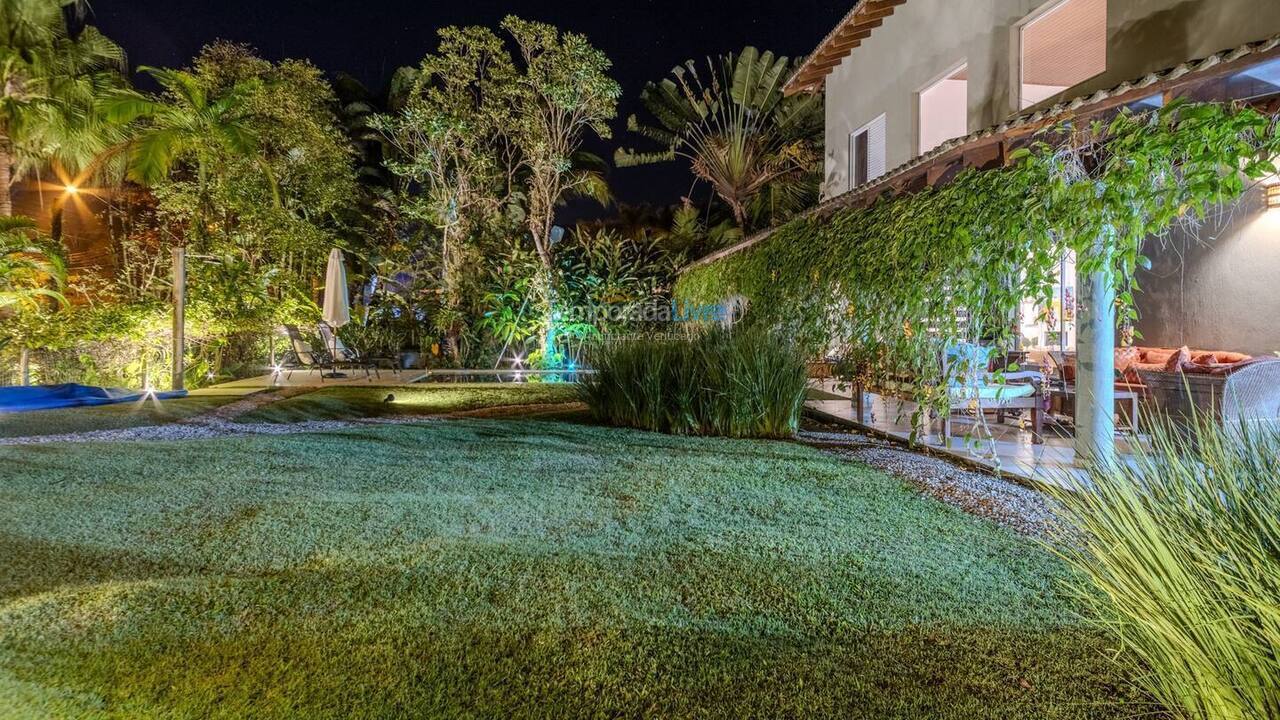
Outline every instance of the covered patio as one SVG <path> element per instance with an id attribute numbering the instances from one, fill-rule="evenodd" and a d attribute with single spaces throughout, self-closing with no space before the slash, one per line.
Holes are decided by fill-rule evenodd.
<path id="1" fill-rule="evenodd" d="M 943 435 L 941 418 L 930 420 L 916 440 L 916 447 L 928 453 L 1003 476 L 1024 484 L 1048 484 L 1069 486 L 1084 479 L 1084 472 L 1078 467 L 1073 432 L 1052 419 L 1044 424 L 1042 445 L 1034 443 L 1032 433 L 1012 414 L 1002 423 L 990 417 L 981 429 L 974 418 L 963 415 L 953 415 L 950 443 Z M 864 417 L 859 419 L 852 389 L 838 381 L 814 379 L 811 384 L 809 398 L 805 404 L 806 415 L 816 421 L 847 428 L 907 444 L 912 433 L 911 417 L 918 406 L 912 401 L 868 392 L 864 394 Z M 1116 450 L 1122 456 L 1132 451 L 1132 443 L 1140 441 L 1141 437 L 1125 434 L 1116 439 Z"/>
<path id="2" fill-rule="evenodd" d="M 1152 313 L 1137 316 L 1137 342 L 1116 316 L 1118 279 L 1110 260 L 1077 268 L 1075 256 L 1064 258 L 1049 307 L 1022 307 L 1017 353 L 1054 353 L 1070 359 L 1071 375 L 1061 393 L 1070 397 L 1070 424 L 1046 423 L 1043 445 L 1033 444 L 1030 433 L 1010 424 L 987 423 L 992 438 L 971 450 L 963 438 L 970 433 L 963 415 L 955 415 L 951 448 L 942 441 L 939 421 L 932 422 L 922 446 L 959 459 L 1031 481 L 1053 481 L 1056 476 L 1072 476 L 1087 457 L 1102 462 L 1123 458 L 1137 435 L 1112 412 L 1118 403 L 1135 406 L 1147 396 L 1117 383 L 1140 382 L 1123 377 L 1122 346 L 1129 344 L 1221 349 L 1210 352 L 1197 350 L 1170 374 L 1178 379 L 1204 356 L 1208 365 L 1223 365 L 1220 355 L 1268 357 L 1280 350 L 1280 339 L 1270 325 L 1261 330 L 1240 318 L 1271 316 L 1267 292 L 1246 292 L 1223 277 L 1241 277 L 1241 268 L 1274 268 L 1274 219 L 1280 216 L 1280 178 L 1270 176 L 1205 219 L 1149 239 L 1142 251 L 1155 265 L 1136 271 L 1136 307 L 1149 300 Z M 1272 113 L 1280 102 L 1280 38 L 1272 37 L 1057 103 L 1036 106 L 998 125 L 947 142 L 884 175 L 822 203 L 805 220 L 828 221 L 845 211 L 871 208 L 886 197 L 898 198 L 947 186 L 968 170 L 993 170 L 1010 166 L 1016 154 L 1039 140 L 1038 133 L 1066 121 L 1080 127 L 1095 121 L 1105 124 L 1126 111 L 1143 112 L 1181 100 L 1196 102 L 1235 102 Z M 911 434 L 912 401 L 867 394 L 865 417 L 859 418 L 849 389 L 839 390 L 828 381 L 818 384 L 806 407 L 813 416 L 906 441 Z M 710 265 L 767 241 L 772 229 L 697 261 L 682 272 Z M 1211 320 L 1212 327 L 1198 327 L 1185 318 L 1187 308 L 1210 304 L 1217 313 L 1198 313 Z M 1221 258 L 1218 262 L 1187 263 L 1188 252 L 1172 245 L 1176 241 Z M 1080 251 L 1108 258 L 1108 229 L 1102 228 L 1092 248 Z"/>

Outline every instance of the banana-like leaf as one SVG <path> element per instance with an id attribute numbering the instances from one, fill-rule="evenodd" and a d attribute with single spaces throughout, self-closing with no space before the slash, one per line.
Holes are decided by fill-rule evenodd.
<path id="1" fill-rule="evenodd" d="M 676 158 L 674 150 L 644 153 L 628 149 L 620 149 L 615 150 L 614 163 L 618 168 L 632 167 L 669 162 Z"/>

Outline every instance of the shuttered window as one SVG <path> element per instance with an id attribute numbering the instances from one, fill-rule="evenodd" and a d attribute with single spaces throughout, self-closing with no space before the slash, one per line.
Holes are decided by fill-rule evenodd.
<path id="1" fill-rule="evenodd" d="M 853 189 L 884 175 L 886 171 L 885 140 L 886 133 L 885 116 L 881 115 L 867 125 L 850 135 L 849 159 L 849 188 Z"/>

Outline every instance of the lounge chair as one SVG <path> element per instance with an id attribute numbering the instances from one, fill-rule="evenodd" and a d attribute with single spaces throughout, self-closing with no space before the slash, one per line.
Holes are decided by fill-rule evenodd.
<path id="1" fill-rule="evenodd" d="M 331 367 L 335 369 L 344 368 L 364 370 L 368 379 L 372 379 L 371 372 L 380 379 L 378 363 L 347 347 L 327 323 L 322 322 L 317 325 L 318 333 L 329 352 Z"/>
<path id="2" fill-rule="evenodd" d="M 328 356 L 323 352 L 314 350 L 295 325 L 282 325 L 290 342 L 290 349 L 282 360 L 280 366 L 281 370 L 286 372 L 286 380 L 290 379 L 293 371 L 304 370 L 308 372 L 319 370 L 322 382 L 325 370 L 330 367 Z"/>

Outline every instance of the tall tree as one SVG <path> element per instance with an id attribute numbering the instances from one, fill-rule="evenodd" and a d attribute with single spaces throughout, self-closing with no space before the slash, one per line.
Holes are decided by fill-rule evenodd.
<path id="1" fill-rule="evenodd" d="M 608 75 L 612 62 L 582 35 L 557 30 L 554 26 L 507 16 L 501 26 L 515 41 L 521 62 L 518 86 L 520 92 L 515 140 L 522 156 L 528 205 L 527 225 L 541 264 L 539 286 L 546 312 L 547 335 L 543 353 L 554 358 L 555 267 L 552 232 L 556 207 L 569 193 L 587 189 L 599 177 L 576 168 L 574 160 L 589 132 L 606 139 L 612 136 L 608 122 L 615 117 L 621 87 Z"/>
<path id="2" fill-rule="evenodd" d="M 822 98 L 811 95 L 785 97 L 782 88 L 795 63 L 748 46 L 741 53 L 709 58 L 703 72 L 692 59 L 672 70 L 670 78 L 644 86 L 640 100 L 653 119 L 651 124 L 642 124 L 634 115 L 628 119 L 628 129 L 661 146 L 655 153 L 618 149 L 614 161 L 620 168 L 685 159 L 696 177 L 708 183 L 730 210 L 740 229 L 749 230 L 755 216 L 771 224 L 816 201 L 823 127 Z"/>
<path id="3" fill-rule="evenodd" d="M 56 163 L 72 173 L 82 173 L 115 139 L 114 131 L 95 111 L 100 98 L 123 86 L 124 51 L 90 25 L 73 35 L 68 25 L 68 13 L 84 9 L 82 0 L 0 0 L 0 216 L 12 215 L 11 185 L 27 171 Z"/>
<path id="4" fill-rule="evenodd" d="M 245 127 L 256 141 L 257 153 L 249 155 L 221 152 L 210 186 L 210 198 L 217 214 L 222 240 L 233 244 L 251 265 L 276 264 L 299 279 L 325 259 L 334 244 L 362 255 L 371 232 L 357 212 L 361 196 L 356 177 L 357 153 L 339 117 L 339 102 L 333 87 L 319 69 L 305 60 L 268 61 L 257 56 L 249 46 L 219 41 L 205 48 L 195 62 L 195 74 L 211 95 L 219 95 L 245 83 L 251 88 L 246 101 Z"/>
<path id="5" fill-rule="evenodd" d="M 139 69 L 151 75 L 164 90 L 160 96 L 146 95 L 132 91 L 119 93 L 107 103 L 107 116 L 116 123 L 142 122 L 127 148 L 129 176 L 141 184 L 153 186 L 167 179 L 179 161 L 190 161 L 196 178 L 197 208 L 193 221 L 197 236 L 203 236 L 209 208 L 209 177 L 221 153 L 258 160 L 260 141 L 248 121 L 252 111 L 248 100 L 260 82 L 256 80 L 240 81 L 216 94 L 211 94 L 197 76 L 187 71 L 147 67 Z"/>
<path id="6" fill-rule="evenodd" d="M 514 148 L 508 130 L 515 125 L 519 87 L 515 67 L 501 39 L 486 27 L 447 28 L 441 30 L 438 51 L 426 57 L 412 75 L 412 84 L 399 114 L 381 117 L 376 123 L 395 151 L 387 165 L 421 194 L 408 206 L 415 215 L 433 225 L 439 233 L 439 268 L 447 351 L 456 360 L 458 356 L 457 323 L 451 320 L 459 303 L 457 277 L 463 254 L 475 231 L 501 209 L 514 184 Z"/>

